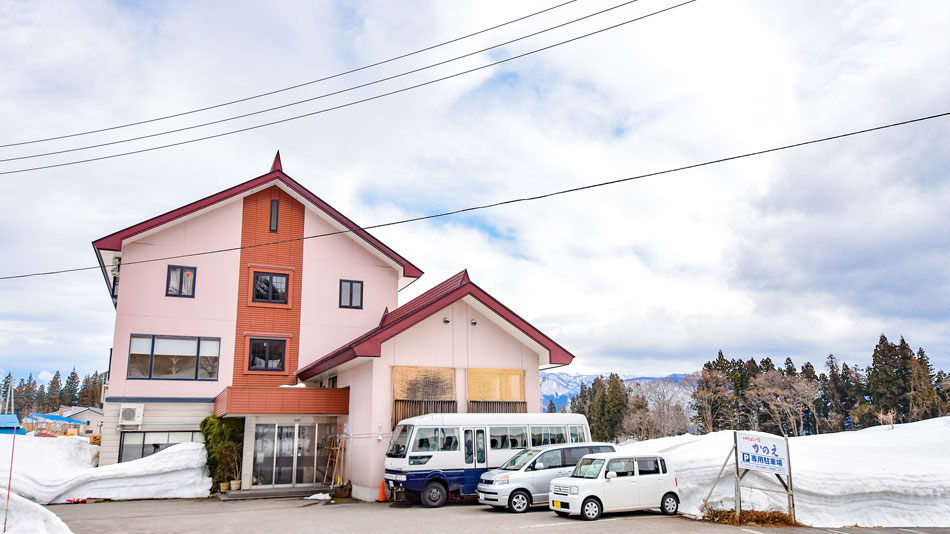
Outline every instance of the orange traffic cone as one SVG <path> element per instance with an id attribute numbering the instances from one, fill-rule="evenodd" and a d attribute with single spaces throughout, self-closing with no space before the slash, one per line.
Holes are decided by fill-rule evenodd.
<path id="1" fill-rule="evenodd" d="M 387 502 L 387 500 L 385 492 L 385 486 L 384 481 L 380 481 L 380 488 L 378 500 L 376 502 L 378 503 Z"/>

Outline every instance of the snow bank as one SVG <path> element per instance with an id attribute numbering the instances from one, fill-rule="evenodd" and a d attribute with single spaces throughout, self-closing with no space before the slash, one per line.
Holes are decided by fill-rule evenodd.
<path id="1" fill-rule="evenodd" d="M 82 440 L 68 437 L 54 438 L 40 438 L 29 436 L 17 436 L 13 475 L 13 492 L 43 504 L 65 502 L 69 499 L 97 498 L 117 500 L 160 498 L 199 498 L 208 496 L 212 483 L 206 465 L 206 453 L 203 443 L 183 443 L 142 459 L 101 467 L 94 467 L 98 448 Z M 6 480 L 9 472 L 9 461 L 12 436 L 0 434 L 0 479 Z"/>
<path id="2" fill-rule="evenodd" d="M 907 424 L 875 427 L 859 431 L 790 438 L 789 442 L 792 476 L 795 490 L 796 518 L 802 523 L 819 527 L 861 526 L 866 527 L 950 527 L 950 416 Z M 625 451 L 662 453 L 676 471 L 682 499 L 680 510 L 688 516 L 699 517 L 702 503 L 733 443 L 732 432 L 719 432 L 700 436 L 686 435 L 645 441 L 622 447 Z M 787 510 L 786 495 L 747 488 L 742 488 L 743 508 L 761 510 L 776 509 Z M 730 509 L 734 507 L 734 479 L 730 477 L 733 467 L 731 461 L 710 500 L 711 508 Z M 743 486 L 782 489 L 773 475 L 751 471 L 742 481 Z"/>
<path id="3" fill-rule="evenodd" d="M 9 516 L 6 520 L 7 534 L 73 534 L 67 525 L 58 517 L 47 509 L 20 496 L 15 493 L 11 493 L 9 507 Z M 4 520 L 4 508 L 6 497 L 6 489 L 2 488 L 0 492 L 0 525 Z"/>

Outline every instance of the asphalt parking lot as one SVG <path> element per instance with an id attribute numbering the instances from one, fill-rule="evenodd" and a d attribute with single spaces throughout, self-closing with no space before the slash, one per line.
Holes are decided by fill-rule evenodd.
<path id="1" fill-rule="evenodd" d="M 664 516 L 657 512 L 642 512 L 607 514 L 598 521 L 589 522 L 576 518 L 561 518 L 544 508 L 535 508 L 525 514 L 514 514 L 480 505 L 476 502 L 457 502 L 438 509 L 431 509 L 399 503 L 376 504 L 357 502 L 347 502 L 328 505 L 319 502 L 297 499 L 234 501 L 225 502 L 213 499 L 135 501 L 53 505 L 47 507 L 66 522 L 76 534 L 149 533 L 163 534 L 216 532 L 229 533 L 274 533 L 307 532 L 365 534 L 406 534 L 424 532 L 494 532 L 523 533 L 543 532 L 566 533 L 582 529 L 584 534 L 632 532 L 639 534 L 928 534 L 950 534 L 950 528 L 919 528 L 837 529 L 735 527 L 691 520 L 677 516 Z"/>

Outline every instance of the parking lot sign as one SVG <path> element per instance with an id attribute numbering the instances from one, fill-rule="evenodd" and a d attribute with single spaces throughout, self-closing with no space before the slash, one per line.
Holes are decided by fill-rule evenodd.
<path id="1" fill-rule="evenodd" d="M 743 432 L 737 432 L 736 441 L 737 450 L 738 468 L 759 471 L 784 475 L 788 475 L 788 453 L 785 439 L 778 436 L 773 436 L 761 433 Z"/>

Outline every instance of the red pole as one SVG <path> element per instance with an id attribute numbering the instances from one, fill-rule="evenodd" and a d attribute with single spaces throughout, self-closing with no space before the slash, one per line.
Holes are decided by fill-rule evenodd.
<path id="1" fill-rule="evenodd" d="M 13 430 L 13 439 L 11 449 L 11 456 L 10 469 L 8 481 L 8 488 L 7 492 L 5 509 L 4 520 L 3 532 L 6 532 L 8 514 L 9 508 L 10 494 L 12 483 L 12 476 L 14 455 L 15 445 L 15 438 L 17 434 L 18 427 L 15 426 Z"/>

